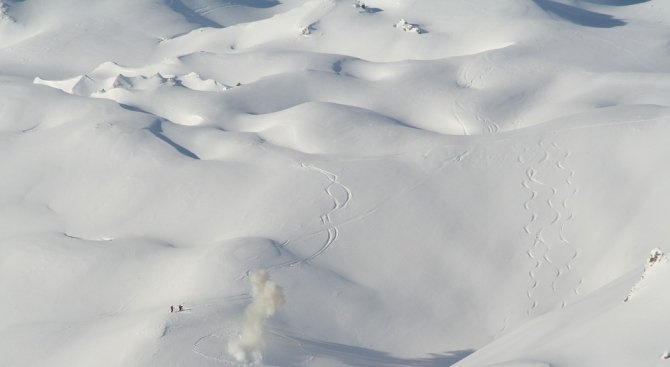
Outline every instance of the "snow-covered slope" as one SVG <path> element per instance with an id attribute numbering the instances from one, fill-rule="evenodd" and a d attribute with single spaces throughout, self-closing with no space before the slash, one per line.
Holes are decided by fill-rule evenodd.
<path id="1" fill-rule="evenodd" d="M 0 240 L 0 366 L 208 366 L 258 364 L 273 366 L 664 366 L 668 361 L 670 330 L 662 315 L 670 300 L 662 291 L 670 280 L 665 257 L 641 278 L 651 248 L 667 250 L 670 149 L 666 143 L 670 128 L 670 3 L 662 0 L 525 0 L 521 1 L 443 0 L 130 0 L 100 1 L 0 0 Z M 182 304 L 185 310 L 170 313 L 170 306 Z"/>

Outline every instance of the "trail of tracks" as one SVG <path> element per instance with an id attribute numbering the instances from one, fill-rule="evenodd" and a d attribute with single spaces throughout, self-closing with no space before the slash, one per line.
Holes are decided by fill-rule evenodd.
<path id="1" fill-rule="evenodd" d="M 327 251 L 338 238 L 339 234 L 339 230 L 332 220 L 332 214 L 345 208 L 351 200 L 353 196 L 351 190 L 346 186 L 340 183 L 337 175 L 324 169 L 310 165 L 303 164 L 302 166 L 322 174 L 331 182 L 324 190 L 329 197 L 333 200 L 333 208 L 329 211 L 320 217 L 322 223 L 325 225 L 328 236 L 323 246 L 311 255 L 303 260 L 303 262 L 313 260 Z M 339 187 L 345 194 L 345 199 L 341 202 L 332 191 L 334 187 Z"/>
<path id="2" fill-rule="evenodd" d="M 320 220 L 324 228 L 308 233 L 304 233 L 294 238 L 285 241 L 277 246 L 281 249 L 289 249 L 293 243 L 311 238 L 326 233 L 327 237 L 320 247 L 308 256 L 275 265 L 268 268 L 270 270 L 295 267 L 315 259 L 322 255 L 332 247 L 334 243 L 338 240 L 340 232 L 338 224 L 334 223 L 332 218 L 335 213 L 346 208 L 353 198 L 353 193 L 349 187 L 341 183 L 338 175 L 325 169 L 309 164 L 301 163 L 302 168 L 314 171 L 324 176 L 330 182 L 324 187 L 324 192 L 329 196 L 333 203 L 332 208 L 320 216 Z M 455 162 L 460 162 L 471 153 L 468 149 L 466 151 L 444 158 L 439 166 L 433 173 L 441 172 L 448 164 Z M 389 196 L 381 200 L 380 204 L 375 206 L 361 214 L 339 222 L 339 224 L 360 220 L 376 212 L 378 208 L 388 202 L 391 197 Z M 425 179 L 420 181 L 413 185 L 393 194 L 393 196 L 403 195 L 405 193 L 411 191 L 424 184 L 429 180 L 433 178 L 433 174 Z M 338 196 L 336 191 L 339 191 L 340 195 Z"/>
<path id="3" fill-rule="evenodd" d="M 332 201 L 333 205 L 329 210 L 320 216 L 320 221 L 326 227 L 315 232 L 304 234 L 292 239 L 287 240 L 277 247 L 284 248 L 288 248 L 292 243 L 311 238 L 324 233 L 327 235 L 325 241 L 313 252 L 308 256 L 279 264 L 269 267 L 268 270 L 284 268 L 291 268 L 313 260 L 324 254 L 337 240 L 339 236 L 339 230 L 332 217 L 334 213 L 347 207 L 353 196 L 351 190 L 345 185 L 340 183 L 338 175 L 325 169 L 312 165 L 302 163 L 301 167 L 318 173 L 326 178 L 329 182 L 323 190 L 329 197 Z M 232 358 L 225 350 L 219 348 L 215 348 L 216 353 L 209 353 L 203 350 L 202 344 L 208 343 L 213 339 L 217 339 L 216 343 L 225 346 L 225 342 L 235 336 L 229 331 L 236 329 L 232 327 L 227 328 L 223 328 L 221 332 L 208 334 L 198 339 L 193 343 L 192 352 L 206 359 L 227 365 L 238 366 L 247 365 L 234 361 Z M 238 295 L 227 297 L 226 300 L 240 300 L 250 298 L 246 293 Z M 339 189 L 339 195 L 335 191 Z M 207 304 L 204 306 L 210 306 L 213 304 Z"/>
<path id="4" fill-rule="evenodd" d="M 567 173 L 565 180 L 570 192 L 567 197 L 564 198 L 561 205 L 567 216 L 565 220 L 560 224 L 560 228 L 558 232 L 560 242 L 573 254 L 565 265 L 565 271 L 568 272 L 572 271 L 575 261 L 579 255 L 579 252 L 577 248 L 573 246 L 566 236 L 565 231 L 566 226 L 574 219 L 574 214 L 571 209 L 569 203 L 577 194 L 579 190 L 573 184 L 572 180 L 575 174 L 575 171 L 566 167 L 566 160 L 571 156 L 571 152 L 568 150 L 564 150 L 555 142 L 551 145 L 560 152 L 562 153 L 562 157 L 556 161 L 556 167 L 560 170 Z M 584 280 L 580 279 L 577 284 L 573 289 L 574 294 L 579 296 L 579 288 Z M 565 307 L 565 300 L 563 300 L 562 306 Z"/>
<path id="5" fill-rule="evenodd" d="M 493 63 L 490 59 L 489 52 L 484 52 L 482 57 L 477 57 L 473 60 L 466 63 L 459 73 L 460 84 L 464 89 L 464 91 L 455 96 L 452 105 L 452 114 L 462 129 L 465 136 L 471 134 L 463 118 L 463 114 L 470 113 L 482 128 L 482 133 L 492 134 L 496 134 L 500 132 L 500 126 L 495 122 L 485 116 L 479 108 L 466 109 L 463 100 L 465 92 L 469 91 L 475 87 L 475 82 L 484 80 L 485 78 L 494 68 Z M 473 73 L 474 66 L 479 60 L 483 57 L 484 63 L 488 65 L 476 73 Z"/>
<path id="6" fill-rule="evenodd" d="M 540 306 L 539 299 L 549 303 L 544 308 L 550 307 L 554 304 L 566 305 L 566 286 L 573 282 L 574 276 L 566 277 L 572 272 L 579 253 L 566 236 L 566 228 L 575 216 L 569 204 L 578 191 L 573 182 L 574 170 L 570 169 L 567 162 L 572 152 L 563 148 L 555 141 L 550 146 L 541 139 L 533 149 L 526 148 L 517 160 L 525 167 L 525 176 L 520 185 L 530 194 L 523 204 L 524 209 L 530 214 L 528 222 L 523 227 L 524 233 L 530 238 L 526 254 L 531 261 L 531 267 L 528 272 L 530 285 L 526 292 L 529 304 L 526 314 L 531 317 Z M 573 294 L 579 294 L 580 278 L 571 289 Z"/>
<path id="7" fill-rule="evenodd" d="M 237 363 L 233 362 L 232 357 L 226 353 L 224 348 L 219 352 L 216 355 L 210 354 L 201 350 L 202 349 L 201 344 L 213 338 L 218 340 L 222 347 L 226 347 L 226 341 L 233 337 L 230 335 L 226 335 L 226 336 L 215 333 L 211 333 L 201 337 L 194 342 L 191 349 L 197 355 L 208 360 L 214 361 L 222 364 L 234 366 L 235 365 L 242 365 L 241 363 Z"/>
<path id="8" fill-rule="evenodd" d="M 338 175 L 319 167 L 302 163 L 300 167 L 314 171 L 326 177 L 329 183 L 323 190 L 330 198 L 333 202 L 333 207 L 328 211 L 320 216 L 320 220 L 325 228 L 311 233 L 303 234 L 295 238 L 287 240 L 280 245 L 281 248 L 288 248 L 291 243 L 295 242 L 319 235 L 325 232 L 327 236 L 324 242 L 318 249 L 308 256 L 273 266 L 270 269 L 293 267 L 313 260 L 325 253 L 337 240 L 340 232 L 338 226 L 333 222 L 332 217 L 334 213 L 347 207 L 353 196 L 352 191 L 345 185 L 340 183 Z M 343 199 L 339 198 L 334 192 L 335 187 L 345 194 Z"/>

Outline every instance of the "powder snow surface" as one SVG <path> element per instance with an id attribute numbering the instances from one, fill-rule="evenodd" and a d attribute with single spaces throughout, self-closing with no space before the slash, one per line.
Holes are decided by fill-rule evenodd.
<path id="1" fill-rule="evenodd" d="M 670 2 L 666 0 L 363 0 L 0 0 L 0 341 L 0 366 L 264 366 L 649 367 L 670 366 L 670 268 L 666 255 L 648 267 L 650 249 L 670 250 L 670 46 Z"/>

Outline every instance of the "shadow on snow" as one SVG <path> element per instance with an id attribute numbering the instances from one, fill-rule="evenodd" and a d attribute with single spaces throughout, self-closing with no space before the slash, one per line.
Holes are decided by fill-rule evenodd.
<path id="1" fill-rule="evenodd" d="M 342 344 L 329 342 L 312 340 L 296 337 L 291 337 L 301 344 L 302 348 L 309 354 L 314 356 L 327 358 L 338 361 L 345 365 L 360 367 L 401 366 L 432 367 L 446 367 L 451 366 L 473 353 L 475 350 L 462 350 L 447 352 L 439 354 L 432 354 L 428 357 L 413 359 L 407 359 L 394 357 L 386 353 L 369 349 Z"/>
<path id="2" fill-rule="evenodd" d="M 563 4 L 553 0 L 531 0 L 543 10 L 575 24 L 589 27 L 602 28 L 611 28 L 625 25 L 626 22 L 609 15 L 586 10 L 574 6 Z M 631 1 L 619 0 L 591 0 L 594 1 L 599 1 L 607 3 L 625 3 Z"/>
<path id="3" fill-rule="evenodd" d="M 256 8 L 269 8 L 280 4 L 280 2 L 276 0 L 229 0 L 224 2 L 229 5 L 240 6 L 244 6 Z"/>
<path id="4" fill-rule="evenodd" d="M 188 22 L 199 25 L 200 27 L 223 28 L 220 24 L 196 12 L 188 6 L 184 4 L 182 0 L 164 0 L 166 5 L 175 12 L 183 16 Z"/>
<path id="5" fill-rule="evenodd" d="M 582 0 L 582 1 L 600 5 L 617 6 L 625 6 L 638 4 L 643 3 L 650 1 L 651 0 Z"/>

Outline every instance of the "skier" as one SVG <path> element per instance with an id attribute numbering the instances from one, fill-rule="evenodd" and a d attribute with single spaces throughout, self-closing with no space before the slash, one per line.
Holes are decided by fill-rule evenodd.
<path id="1" fill-rule="evenodd" d="M 183 305 L 179 305 L 178 308 L 179 312 L 183 311 Z"/>
<path id="2" fill-rule="evenodd" d="M 170 308 L 170 312 L 173 313 L 174 311 L 174 305 L 171 305 Z"/>

